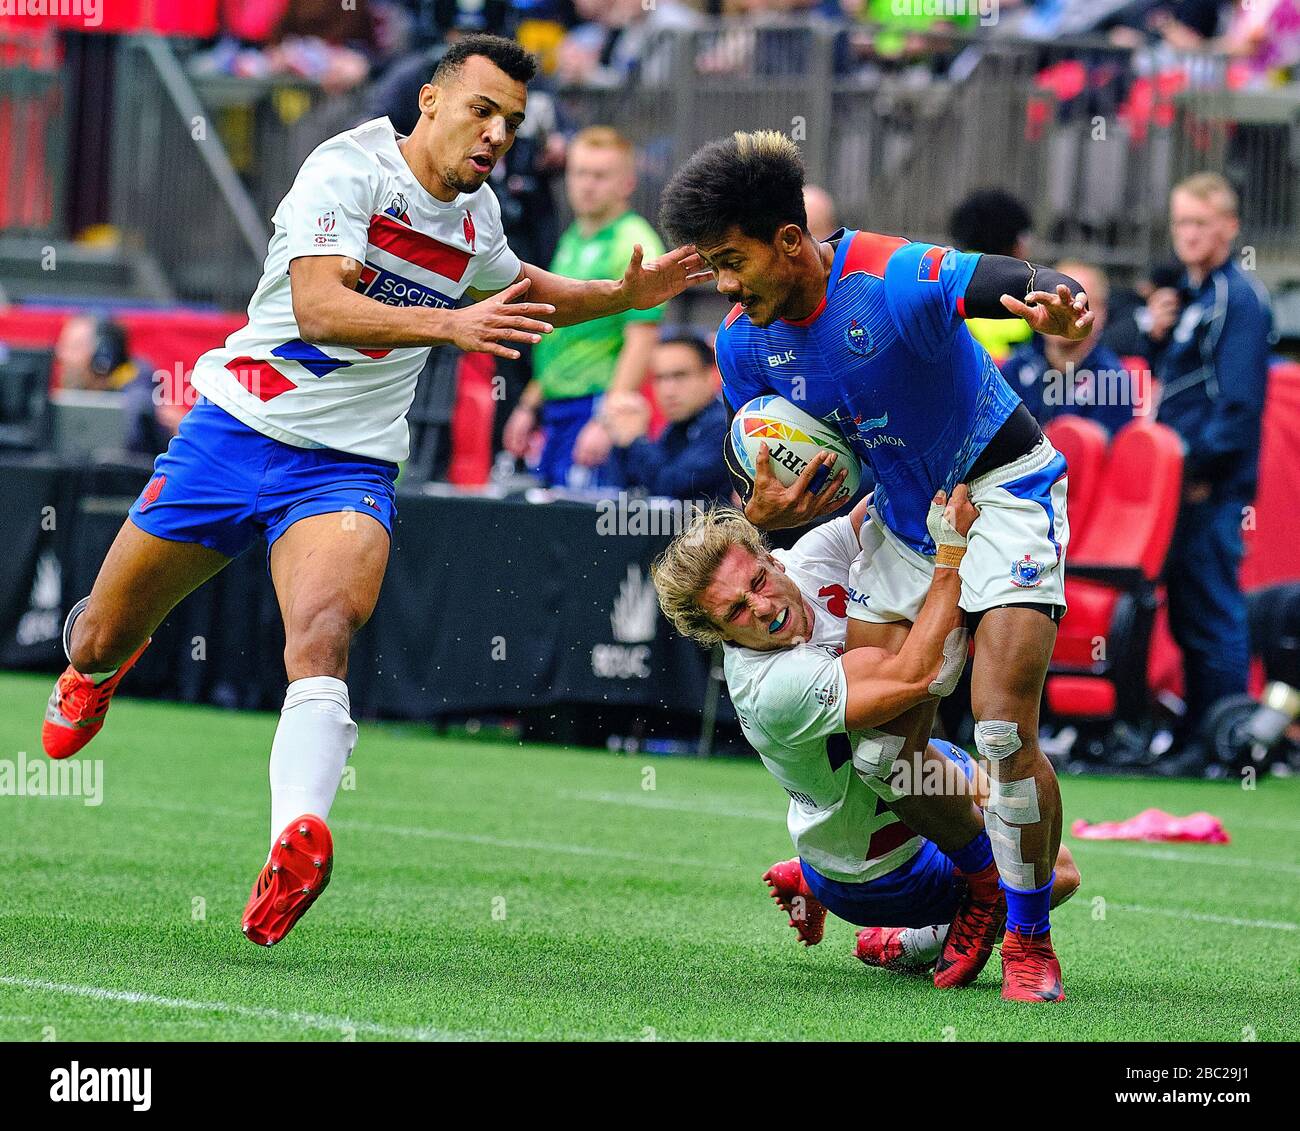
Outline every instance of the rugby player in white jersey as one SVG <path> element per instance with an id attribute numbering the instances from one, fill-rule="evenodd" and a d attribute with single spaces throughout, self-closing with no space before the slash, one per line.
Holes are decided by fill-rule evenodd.
<path id="1" fill-rule="evenodd" d="M 511 40 L 475 35 L 452 45 L 419 96 L 421 117 L 410 137 L 399 137 L 387 118 L 376 119 L 324 142 L 309 156 L 277 210 L 263 275 L 250 302 L 248 324 L 197 362 L 192 381 L 200 395 L 117 536 L 88 595 L 71 610 L 63 633 L 69 663 L 51 695 L 43 729 L 44 750 L 54 759 L 74 755 L 101 729 L 112 695 L 163 619 L 177 603 L 263 534 L 285 630 L 288 688 L 270 756 L 271 849 L 242 916 L 245 935 L 263 946 L 278 943 L 327 885 L 334 856 L 327 818 L 357 736 L 345 680 L 351 638 L 373 612 L 388 559 L 398 464 L 408 456 L 407 413 L 430 346 L 444 344 L 509 358 L 554 327 L 661 304 L 705 274 L 692 248 L 680 248 L 646 264 L 637 247 L 622 280 L 577 282 L 520 262 L 505 242 L 498 203 L 486 182 L 523 123 L 535 59 Z"/>
<path id="2" fill-rule="evenodd" d="M 652 571 L 662 607 L 679 631 L 704 644 L 724 643 L 724 675 L 745 736 L 790 797 L 787 826 L 799 856 L 771 867 L 763 878 L 806 946 L 821 942 L 827 910 L 859 927 L 856 954 L 867 964 L 897 970 L 925 970 L 939 961 L 950 923 L 957 932 L 968 885 L 997 882 L 976 802 L 988 797 L 988 780 L 967 753 L 953 744 L 908 731 L 919 714 L 911 709 L 953 690 L 964 666 L 968 640 L 960 625 L 958 568 L 976 511 L 963 484 L 948 506 L 941 493 L 931 507 L 929 527 L 939 549 L 933 582 L 914 628 L 897 655 L 878 649 L 844 650 L 849 605 L 863 600 L 851 585 L 867 503 L 805 534 L 790 551 L 768 550 L 760 532 L 740 513 L 723 507 L 703 514 L 669 546 Z M 1078 888 L 1079 876 L 1067 848 L 1059 849 L 1052 903 L 1062 902 Z"/>

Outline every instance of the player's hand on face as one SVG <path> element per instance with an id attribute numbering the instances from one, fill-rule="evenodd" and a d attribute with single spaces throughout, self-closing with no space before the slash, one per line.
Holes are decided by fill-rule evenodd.
<path id="1" fill-rule="evenodd" d="M 760 445 L 757 457 L 754 485 L 745 513 L 751 522 L 763 529 L 772 530 L 802 526 L 841 506 L 848 500 L 835 498 L 847 475 L 847 467 L 830 474 L 819 492 L 809 490 L 818 469 L 823 466 L 832 467 L 837 458 L 834 453 L 822 451 L 815 456 L 793 484 L 788 487 L 782 485 L 771 470 L 769 449 L 765 443 Z"/>
<path id="2" fill-rule="evenodd" d="M 596 467 L 604 463 L 608 457 L 612 444 L 611 436 L 600 420 L 592 419 L 584 425 L 575 441 L 573 452 L 574 462 L 581 466 Z"/>
<path id="3" fill-rule="evenodd" d="M 519 301 L 531 286 L 531 280 L 525 278 L 513 284 L 497 294 L 472 305 L 450 311 L 452 328 L 451 343 L 466 352 L 483 352 L 514 360 L 520 356 L 518 345 L 536 343 L 554 328 L 545 318 L 555 312 L 554 305 Z"/>
<path id="4" fill-rule="evenodd" d="M 1068 287 L 1063 284 L 1057 287 L 1056 292 L 1034 291 L 1027 295 L 1023 302 L 1010 295 L 1003 295 L 1001 301 L 1004 308 L 1024 319 L 1036 332 L 1076 341 L 1083 340 L 1090 332 L 1095 316 L 1088 308 L 1087 296 L 1082 292 L 1072 296 Z"/>
<path id="5" fill-rule="evenodd" d="M 692 245 L 684 245 L 648 262 L 643 262 L 643 248 L 639 244 L 634 247 L 630 261 L 620 285 L 624 296 L 631 309 L 645 310 L 660 305 L 681 293 L 689 287 L 712 277 L 712 272 L 708 269 Z"/>

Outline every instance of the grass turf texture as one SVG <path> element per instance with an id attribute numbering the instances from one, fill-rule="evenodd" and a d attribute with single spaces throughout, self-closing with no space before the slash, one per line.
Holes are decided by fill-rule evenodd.
<path id="1" fill-rule="evenodd" d="M 1063 781 L 1067 818 L 1120 819 L 1153 804 L 1181 814 L 1205 808 L 1222 817 L 1234 839 L 1230 846 L 1103 844 L 1066 839 L 1080 862 L 1085 888 L 1053 917 L 1069 1000 L 1063 1007 L 1018 1007 L 1000 1001 L 997 955 L 973 989 L 941 994 L 925 980 L 867 970 L 851 956 L 855 928 L 831 918 L 821 946 L 801 949 L 759 878 L 769 864 L 792 854 L 783 823 L 784 795 L 757 763 L 658 758 L 436 738 L 417 727 L 362 725 L 353 789 L 340 793 L 332 821 L 337 853 L 332 886 L 283 943 L 265 951 L 241 938 L 238 919 L 268 842 L 267 758 L 275 717 L 120 698 L 104 731 L 81 756 L 103 760 L 104 803 L 90 808 L 79 798 L 0 797 L 6 876 L 0 891 L 0 1039 L 147 1040 L 482 1038 L 972 1040 L 1284 1039 L 1294 1034 L 1300 942 L 1300 780 L 1264 780 L 1254 792 L 1224 784 L 1104 779 Z M 38 729 L 48 678 L 1 675 L 0 758 L 39 757 Z"/>

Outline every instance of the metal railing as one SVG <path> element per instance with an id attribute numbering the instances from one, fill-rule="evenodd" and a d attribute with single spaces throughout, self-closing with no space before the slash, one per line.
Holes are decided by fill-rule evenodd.
<path id="1" fill-rule="evenodd" d="M 639 146 L 641 179 L 635 205 L 651 217 L 670 173 L 700 145 L 738 129 L 776 128 L 800 141 L 810 179 L 830 189 L 843 223 L 921 238 L 947 240 L 950 211 L 975 187 L 1004 187 L 1025 200 L 1033 213 L 1039 255 L 1081 255 L 1124 272 L 1142 270 L 1167 253 L 1168 189 L 1182 177 L 1201 168 L 1226 173 L 1242 192 L 1242 241 L 1258 249 L 1260 271 L 1273 278 L 1300 278 L 1300 225 L 1296 221 L 1300 150 L 1300 86 L 1259 94 L 1232 91 L 1228 60 L 1209 54 L 1135 53 L 1096 39 L 1036 42 L 977 36 L 934 38 L 932 54 L 903 62 L 852 63 L 847 29 L 831 24 L 757 26 L 720 22 L 705 29 L 666 32 L 653 41 L 639 79 L 613 89 L 567 88 L 558 92 L 563 115 L 574 126 L 606 122 L 624 130 Z"/>
<path id="2" fill-rule="evenodd" d="M 129 243 L 143 248 L 160 263 L 180 299 L 238 309 L 245 306 L 258 281 L 270 231 L 269 218 L 260 214 L 235 171 L 214 126 L 167 40 L 156 37 L 134 37 L 121 41 L 114 119 L 111 217 Z"/>

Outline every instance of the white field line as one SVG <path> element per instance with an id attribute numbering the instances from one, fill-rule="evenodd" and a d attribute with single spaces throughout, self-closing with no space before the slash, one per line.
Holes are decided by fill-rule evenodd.
<path id="1" fill-rule="evenodd" d="M 1110 909 L 1115 910 L 1162 916 L 1169 918 L 1240 927 L 1293 932 L 1300 931 L 1300 924 L 1284 921 L 1248 919 L 1216 915 L 1175 908 L 1163 908 L 1129 904 L 1109 903 Z"/>
<path id="2" fill-rule="evenodd" d="M 345 1036 L 350 1033 L 419 1041 L 476 1039 L 486 1035 L 416 1027 L 389 1026 L 369 1021 L 307 1012 L 292 1012 L 220 1001 L 202 1001 L 164 996 L 138 991 L 130 991 L 12 976 L 0 976 L 0 984 L 23 989 L 81 997 L 99 1001 L 185 1010 L 200 1013 L 219 1013 L 316 1029 L 334 1030 Z"/>
<path id="3" fill-rule="evenodd" d="M 1075 851 L 1089 851 L 1096 849 L 1108 850 L 1121 855 L 1167 862 L 1210 866 L 1243 868 L 1254 871 L 1275 872 L 1288 875 L 1300 875 L 1300 864 L 1238 857 L 1220 857 L 1212 854 L 1213 846 L 1208 846 L 1204 854 L 1178 850 L 1174 848 L 1146 847 L 1137 844 L 1073 838 Z"/>
<path id="4" fill-rule="evenodd" d="M 363 821 L 341 820 L 330 822 L 332 828 L 390 836 L 418 838 L 448 842 L 474 844 L 490 847 L 611 859 L 658 866 L 671 865 L 715 870 L 728 867 L 736 867 L 735 862 L 728 862 L 661 855 L 651 846 L 640 852 L 556 842 L 497 837 L 481 834 L 472 834 L 440 829 L 380 824 Z"/>
<path id="5" fill-rule="evenodd" d="M 744 808 L 716 804 L 708 802 L 695 802 L 656 797 L 649 792 L 641 794 L 610 792 L 589 792 L 562 790 L 557 792 L 557 796 L 563 800 L 609 804 L 637 808 L 752 820 L 785 824 L 784 805 L 775 797 L 773 807 L 763 809 Z"/>

